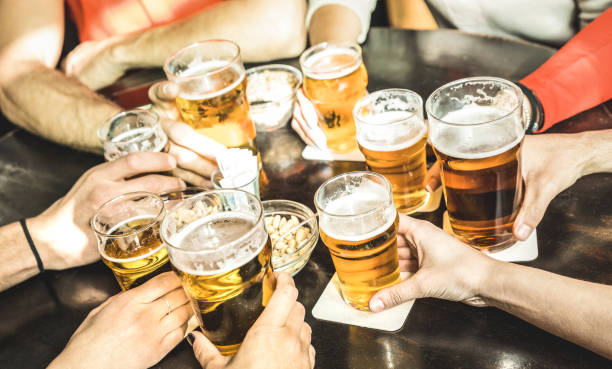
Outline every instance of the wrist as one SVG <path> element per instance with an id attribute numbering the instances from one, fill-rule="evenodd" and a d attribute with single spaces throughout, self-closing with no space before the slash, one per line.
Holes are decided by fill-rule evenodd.
<path id="1" fill-rule="evenodd" d="M 577 143 L 576 145 L 577 149 L 576 153 L 578 157 L 582 158 L 579 168 L 579 175 L 583 176 L 599 172 L 608 172 L 612 170 L 612 166 L 609 159 L 612 154 L 612 130 L 606 130 L 602 131 L 592 131 L 582 132 L 575 135 Z"/>
<path id="2" fill-rule="evenodd" d="M 54 235 L 51 227 L 49 227 L 48 223 L 43 214 L 42 214 L 35 217 L 27 219 L 26 222 L 29 231 L 34 243 L 34 245 L 41 259 L 45 269 L 59 270 L 65 268 L 63 261 L 59 254 L 55 251 L 53 246 L 60 241 L 54 240 Z"/>
<path id="3" fill-rule="evenodd" d="M 511 276 L 512 270 L 516 265 L 506 262 L 499 261 L 491 258 L 491 262 L 487 270 L 485 279 L 483 278 L 479 287 L 479 295 L 488 306 L 494 306 L 499 308 L 503 305 L 504 297 L 503 298 L 504 291 L 508 290 L 505 286 L 506 283 L 513 283 Z"/>

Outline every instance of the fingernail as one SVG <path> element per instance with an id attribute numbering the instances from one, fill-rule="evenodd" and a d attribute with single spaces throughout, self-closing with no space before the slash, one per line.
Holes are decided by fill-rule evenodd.
<path id="1" fill-rule="evenodd" d="M 521 240 L 525 240 L 528 238 L 532 231 L 532 227 L 529 227 L 531 226 L 525 224 L 521 224 L 518 228 L 516 234 L 517 232 L 517 237 Z"/>
<path id="2" fill-rule="evenodd" d="M 369 303 L 370 311 L 375 312 L 379 312 L 383 310 L 384 309 L 384 305 L 382 301 L 379 299 L 376 298 L 371 300 L 370 301 Z"/>
<path id="3" fill-rule="evenodd" d="M 193 334 L 192 333 L 188 333 L 186 337 L 185 338 L 187 342 L 188 342 L 190 346 L 193 346 L 193 343 L 195 338 Z"/>
<path id="4" fill-rule="evenodd" d="M 166 83 L 165 83 L 162 88 L 162 93 L 163 91 L 164 95 L 168 95 L 172 93 L 172 86 L 170 84 Z"/>

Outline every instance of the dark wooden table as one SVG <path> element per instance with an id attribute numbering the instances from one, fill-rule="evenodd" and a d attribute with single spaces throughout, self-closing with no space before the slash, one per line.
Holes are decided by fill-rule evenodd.
<path id="1" fill-rule="evenodd" d="M 404 326 L 399 332 L 389 333 L 320 321 L 313 318 L 310 311 L 333 273 L 333 267 L 327 249 L 320 241 L 308 265 L 296 278 L 302 301 L 308 312 L 306 319 L 313 329 L 313 344 L 317 351 L 317 368 L 603 368 L 612 367 L 612 363 L 586 350 L 567 342 L 494 308 L 474 308 L 463 304 L 431 299 L 417 300 Z M 364 47 L 364 58 L 370 76 L 369 91 L 397 87 L 413 89 L 425 98 L 437 87 L 452 80 L 472 75 L 490 75 L 516 80 L 531 72 L 553 54 L 554 50 L 536 45 L 450 31 L 414 32 L 373 28 Z M 58 354 L 88 311 L 119 290 L 111 272 L 99 262 L 88 266 L 59 272 L 47 272 L 0 294 L 0 368 L 36 368 L 45 366 Z M 554 199 L 538 229 L 539 257 L 528 265 L 584 280 L 612 284 L 612 174 L 597 174 L 580 179 L 577 183 Z M 37 214 L 66 192 L 85 169 L 103 161 L 102 157 L 79 152 L 45 141 L 4 123 L 2 128 L 5 132 L 0 141 L 1 224 Z M 338 173 L 364 168 L 364 163 L 303 161 L 300 155 L 303 145 L 292 131 L 287 128 L 270 134 L 260 134 L 257 140 L 271 184 L 263 198 L 284 198 L 299 201 L 313 208 L 313 192 L 323 181 Z M 555 127 L 557 132 L 574 132 L 590 129 L 612 128 L 612 117 L 609 104 L 597 107 Z M 162 368 L 198 368 L 190 347 L 184 341 L 155 367 Z M 424 217 L 440 226 L 442 209 Z M 284 61 L 296 67 L 297 60 Z"/>

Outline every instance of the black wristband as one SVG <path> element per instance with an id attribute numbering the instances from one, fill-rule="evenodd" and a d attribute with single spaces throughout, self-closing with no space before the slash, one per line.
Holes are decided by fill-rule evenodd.
<path id="1" fill-rule="evenodd" d="M 34 256 L 36 260 L 38 268 L 41 273 L 45 271 L 42 261 L 38 252 L 35 246 L 32 238 L 27 227 L 26 220 L 27 219 L 23 218 L 21 220 L 20 218 L 20 223 L 26 238 L 28 242 Z"/>
<path id="2" fill-rule="evenodd" d="M 544 122 L 544 113 L 543 108 L 539 100 L 536 96 L 534 92 L 520 82 L 516 82 L 516 83 L 522 91 L 525 97 L 529 100 L 531 107 L 531 113 L 527 124 L 526 131 L 528 133 L 533 133 L 541 128 Z"/>

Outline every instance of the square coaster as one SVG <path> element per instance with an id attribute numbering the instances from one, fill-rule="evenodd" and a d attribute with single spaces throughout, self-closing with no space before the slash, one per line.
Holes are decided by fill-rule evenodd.
<path id="1" fill-rule="evenodd" d="M 365 158 L 361 152 L 357 149 L 353 151 L 346 153 L 341 154 L 333 153 L 327 150 L 322 150 L 316 147 L 311 146 L 307 145 L 302 152 L 303 159 L 310 160 L 335 161 L 350 161 L 365 162 Z"/>
<path id="2" fill-rule="evenodd" d="M 315 318 L 322 320 L 392 332 L 401 329 L 413 305 L 414 301 L 410 301 L 379 313 L 375 313 L 358 310 L 348 305 L 343 299 L 339 290 L 339 282 L 336 272 L 313 308 L 312 313 Z M 405 278 L 404 272 L 401 279 Z"/>
<path id="3" fill-rule="evenodd" d="M 509 262 L 519 262 L 534 261 L 538 256 L 538 247 L 536 230 L 534 230 L 529 238 L 524 241 L 518 241 L 512 246 L 506 249 L 497 252 L 489 253 L 484 253 L 487 255 L 497 260 Z M 450 224 L 447 210 L 443 216 L 443 228 L 447 233 L 453 234 Z"/>

